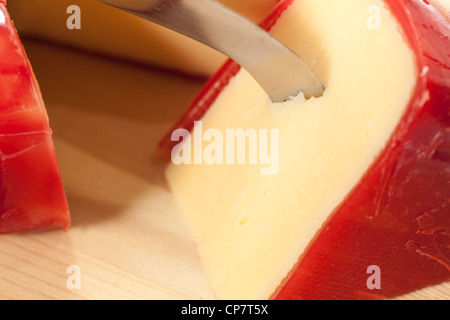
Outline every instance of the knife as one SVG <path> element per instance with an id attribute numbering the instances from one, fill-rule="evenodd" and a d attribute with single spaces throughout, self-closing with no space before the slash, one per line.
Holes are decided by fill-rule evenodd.
<path id="1" fill-rule="evenodd" d="M 242 66 L 259 84 L 265 91 L 273 102 L 282 102 L 288 100 L 302 92 L 307 99 L 321 96 L 324 90 L 324 86 L 308 66 L 290 49 L 257 25 L 215 0 L 97 0 L 99 1 L 175 31 L 213 48 L 229 57 Z"/>

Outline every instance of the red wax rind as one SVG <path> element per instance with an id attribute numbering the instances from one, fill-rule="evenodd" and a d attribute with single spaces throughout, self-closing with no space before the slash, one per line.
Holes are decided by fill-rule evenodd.
<path id="1" fill-rule="evenodd" d="M 0 0 L 0 11 L 4 19 L 0 19 L 0 171 L 0 234 L 23 232 L 57 228 L 67 229 L 70 224 L 70 216 L 67 202 L 59 170 L 46 111 L 44 107 L 38 86 L 22 45 L 5 7 L 6 1 Z"/>
<path id="2" fill-rule="evenodd" d="M 415 53 L 419 72 L 415 91 L 404 115 L 386 147 L 363 178 L 334 213 L 312 241 L 293 269 L 273 295 L 273 299 L 379 299 L 391 298 L 450 280 L 450 59 L 449 24 L 436 10 L 423 0 L 384 0 L 386 4 L 398 21 L 407 42 Z M 240 67 L 229 60 L 208 83 L 173 129 L 180 128 L 192 129 L 193 122 L 201 118 Z M 280 2 L 263 24 L 268 30 L 294 0 Z M 367 282 L 372 273 L 371 266 L 378 266 L 381 288 L 371 288 Z M 169 134 L 161 141 L 159 154 L 169 155 L 173 146 Z"/>
<path id="3" fill-rule="evenodd" d="M 295 269 L 274 297 L 278 299 L 369 299 L 392 298 L 422 288 L 450 280 L 450 44 L 448 38 L 450 26 L 429 4 L 419 0 L 385 1 L 402 26 L 405 35 L 416 54 L 418 69 L 422 73 L 418 80 L 415 92 L 407 111 L 385 150 L 355 189 L 336 211 L 301 259 Z M 370 275 L 366 269 L 373 264 L 380 268 L 381 289 L 369 289 L 366 282 Z"/>

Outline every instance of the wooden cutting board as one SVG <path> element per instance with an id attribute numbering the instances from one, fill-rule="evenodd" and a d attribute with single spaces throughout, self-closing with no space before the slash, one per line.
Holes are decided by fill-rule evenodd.
<path id="1" fill-rule="evenodd" d="M 197 253 L 195 243 L 175 205 L 164 179 L 165 163 L 154 158 L 152 153 L 158 141 L 166 132 L 204 84 L 204 80 L 136 66 L 27 39 L 24 43 L 42 90 L 54 133 L 55 144 L 73 220 L 72 228 L 66 232 L 58 230 L 17 235 L 0 236 L 0 299 L 214 299 L 209 287 Z M 444 284 L 401 297 L 401 299 L 450 299 L 450 284 Z M 68 282 L 75 274 L 78 269 L 80 288 L 71 288 Z"/>

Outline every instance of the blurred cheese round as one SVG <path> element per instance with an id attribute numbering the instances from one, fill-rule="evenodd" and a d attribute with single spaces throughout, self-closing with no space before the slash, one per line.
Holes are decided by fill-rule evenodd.
<path id="1" fill-rule="evenodd" d="M 8 0 L 8 7 L 16 27 L 22 36 L 32 36 L 102 54 L 123 58 L 141 63 L 156 65 L 167 68 L 200 75 L 211 75 L 226 60 L 225 56 L 206 46 L 179 34 L 152 23 L 93 0 Z M 260 22 L 275 5 L 276 0 L 219 0 L 224 4 L 256 22 Z M 81 15 L 81 29 L 68 30 L 66 23 L 71 14 L 67 12 L 67 8 L 72 5 L 77 5 L 80 9 Z"/>

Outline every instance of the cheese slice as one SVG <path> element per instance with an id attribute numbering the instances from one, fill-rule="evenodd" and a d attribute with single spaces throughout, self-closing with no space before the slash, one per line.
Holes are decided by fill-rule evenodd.
<path id="1" fill-rule="evenodd" d="M 210 75 L 226 60 L 225 56 L 206 46 L 179 34 L 147 21 L 113 8 L 94 0 L 81 0 L 75 1 L 65 0 L 8 0 L 8 7 L 19 33 L 23 35 L 37 37 L 83 49 L 146 64 L 151 64 L 175 70 L 201 75 Z M 254 21 L 259 22 L 273 7 L 277 0 L 221 0 L 221 2 Z M 80 14 L 80 29 L 69 29 L 66 22 L 74 12 L 68 9 L 73 5 L 78 5 Z"/>
<path id="2" fill-rule="evenodd" d="M 413 52 L 407 44 L 394 18 L 381 0 L 299 0 L 291 4 L 271 32 L 300 55 L 325 84 L 326 90 L 322 97 L 305 100 L 301 94 L 291 101 L 273 105 L 258 84 L 242 69 L 221 93 L 196 128 L 206 132 L 221 132 L 222 137 L 227 137 L 227 130 L 241 129 L 245 132 L 270 132 L 277 129 L 279 137 L 267 147 L 271 147 L 273 163 L 259 161 L 255 166 L 248 161 L 244 164 L 208 164 L 204 161 L 197 164 L 171 164 L 167 171 L 167 178 L 177 202 L 198 242 L 199 251 L 213 290 L 219 299 L 268 299 L 293 267 L 330 215 L 359 181 L 383 149 L 404 114 L 414 90 L 418 73 Z M 194 150 L 199 144 L 198 136 L 185 140 L 178 146 L 184 150 Z M 220 146 L 209 137 L 203 136 L 203 155 L 211 155 L 211 145 Z M 262 169 L 275 168 L 274 174 L 262 175 Z M 246 153 L 251 154 L 249 138 Z"/>

